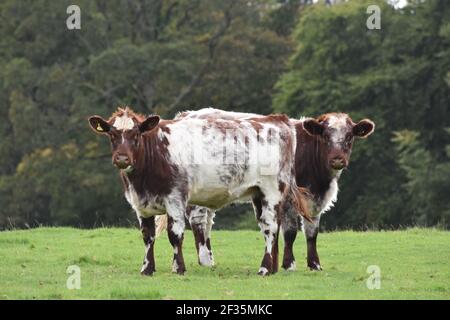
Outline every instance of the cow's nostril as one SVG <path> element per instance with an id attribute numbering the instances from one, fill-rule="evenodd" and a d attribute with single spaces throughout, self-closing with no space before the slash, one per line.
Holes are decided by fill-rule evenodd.
<path id="1" fill-rule="evenodd" d="M 128 156 L 122 155 L 117 155 L 116 157 L 116 161 L 119 162 L 127 162 L 129 161 Z"/>

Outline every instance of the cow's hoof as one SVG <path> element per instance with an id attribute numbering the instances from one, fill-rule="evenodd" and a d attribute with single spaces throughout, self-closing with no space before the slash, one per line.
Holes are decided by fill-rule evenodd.
<path id="1" fill-rule="evenodd" d="M 154 270 L 143 270 L 140 272 L 142 276 L 152 276 L 154 272 Z"/>
<path id="2" fill-rule="evenodd" d="M 258 270 L 258 275 L 263 276 L 268 276 L 270 273 L 268 269 L 264 267 L 260 267 L 259 272 Z"/>
<path id="3" fill-rule="evenodd" d="M 206 250 L 202 250 L 202 248 L 201 246 L 199 252 L 198 261 L 199 265 L 203 266 L 210 267 L 214 266 L 214 261 L 213 256 L 211 251 Z"/>
<path id="4" fill-rule="evenodd" d="M 178 274 L 180 276 L 184 276 L 185 271 L 186 272 L 186 268 L 185 270 L 179 270 L 172 272 Z"/>
<path id="5" fill-rule="evenodd" d="M 293 261 L 289 264 L 284 265 L 281 267 L 287 271 L 295 271 L 297 270 L 296 263 L 297 262 Z"/>
<path id="6" fill-rule="evenodd" d="M 322 268 L 320 264 L 316 262 L 311 262 L 313 263 L 308 263 L 308 266 L 310 270 L 315 271 L 322 271 Z"/>
<path id="7" fill-rule="evenodd" d="M 180 275 L 184 275 L 185 271 L 186 273 L 186 269 L 184 265 L 180 265 L 179 266 L 176 260 L 173 260 L 172 268 L 172 272 Z"/>

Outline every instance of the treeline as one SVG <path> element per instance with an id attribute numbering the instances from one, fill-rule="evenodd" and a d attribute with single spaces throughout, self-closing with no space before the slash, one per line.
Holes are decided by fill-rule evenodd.
<path id="1" fill-rule="evenodd" d="M 338 204 L 323 220 L 325 228 L 346 227 L 356 228 L 416 225 L 450 226 L 450 208 L 447 194 L 450 189 L 448 105 L 450 101 L 450 7 L 446 0 L 427 0 L 396 11 L 383 1 L 352 1 L 330 5 L 281 0 L 223 1 L 189 0 L 77 1 L 81 11 L 81 30 L 67 30 L 66 25 L 68 1 L 23 1 L 5 0 L 0 3 L 0 123 L 0 228 L 52 225 L 94 226 L 134 224 L 136 219 L 123 197 L 120 180 L 111 163 L 108 142 L 90 133 L 86 119 L 94 113 L 107 117 L 118 105 L 129 105 L 140 112 L 171 118 L 177 111 L 212 106 L 225 109 L 260 113 L 285 112 L 291 116 L 314 115 L 337 110 L 347 112 L 356 120 L 367 116 L 377 123 L 376 132 L 370 139 L 355 146 L 349 170 L 343 174 Z M 218 216 L 217 227 L 230 228 L 247 224 L 249 207 L 233 206 Z M 381 30 L 368 30 L 366 26 L 368 4 L 378 4 L 381 9 Z"/>

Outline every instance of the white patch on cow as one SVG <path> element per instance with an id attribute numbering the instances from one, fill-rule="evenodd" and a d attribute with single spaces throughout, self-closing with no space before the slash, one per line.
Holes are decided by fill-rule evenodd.
<path id="1" fill-rule="evenodd" d="M 137 194 L 132 185 L 131 184 L 125 192 L 125 197 L 128 202 L 136 213 L 139 220 L 141 216 L 145 218 L 151 217 L 157 215 L 161 215 L 166 213 L 164 206 L 158 204 L 151 198 L 148 202 L 148 206 L 144 208 L 143 202 L 144 204 L 144 199 L 140 199 L 139 195 Z"/>
<path id="2" fill-rule="evenodd" d="M 172 226 L 171 231 L 180 239 L 182 236 L 184 232 L 184 223 L 176 223 L 174 222 Z"/>
<path id="3" fill-rule="evenodd" d="M 185 218 L 184 216 L 186 208 L 186 204 L 182 196 L 179 192 L 175 192 L 165 199 L 165 205 L 168 215 L 172 218 L 173 222 L 172 222 L 170 231 L 176 235 L 180 239 L 182 238 L 185 228 Z"/>
<path id="4" fill-rule="evenodd" d="M 115 121 L 113 125 L 117 130 L 123 130 L 121 131 L 130 130 L 135 126 L 133 119 L 129 117 L 127 113 L 125 112 L 122 116 L 118 117 L 115 118 Z"/>
<path id="5" fill-rule="evenodd" d="M 207 216 L 205 228 L 205 238 L 209 240 L 210 236 L 213 224 L 214 224 L 215 211 L 208 209 L 207 212 Z"/>
<path id="6" fill-rule="evenodd" d="M 345 139 L 348 130 L 347 125 L 347 116 L 344 114 L 340 114 L 334 115 L 334 114 L 329 116 L 328 121 L 328 126 L 332 129 L 332 133 L 330 138 L 332 142 L 336 145 L 343 142 Z"/>
<path id="7" fill-rule="evenodd" d="M 178 270 L 178 264 L 176 260 L 174 258 L 172 266 L 172 272 L 176 273 Z"/>
<path id="8" fill-rule="evenodd" d="M 296 263 L 294 260 L 293 262 L 291 262 L 290 266 L 285 270 L 287 271 L 295 271 L 297 270 Z"/>
<path id="9" fill-rule="evenodd" d="M 302 230 L 307 238 L 312 238 L 317 232 L 319 227 L 320 221 L 320 216 L 315 216 L 317 217 L 312 217 L 312 222 L 307 221 L 307 220 L 302 217 Z"/>
<path id="10" fill-rule="evenodd" d="M 258 273 L 258 274 L 263 275 L 267 275 L 269 273 L 268 269 L 264 267 L 260 267 Z"/>
<path id="11" fill-rule="evenodd" d="M 143 265 L 141 269 L 141 272 L 144 272 L 147 268 L 149 264 L 149 260 L 147 258 L 148 251 L 151 249 L 151 244 L 147 244 L 145 247 L 145 254 L 144 261 Z"/>
<path id="12" fill-rule="evenodd" d="M 325 194 L 320 207 L 320 214 L 321 214 L 327 211 L 334 206 L 334 204 L 337 200 L 338 190 L 339 190 L 337 181 L 338 177 L 334 177 L 331 181 L 328 189 Z"/>
<path id="13" fill-rule="evenodd" d="M 210 252 L 207 247 L 206 244 L 200 244 L 199 247 L 199 261 L 200 265 L 207 266 L 212 266 L 213 264 L 212 260 L 211 259 Z"/>

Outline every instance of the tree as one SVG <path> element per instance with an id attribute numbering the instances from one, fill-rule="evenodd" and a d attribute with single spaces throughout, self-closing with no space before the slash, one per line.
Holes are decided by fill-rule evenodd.
<path id="1" fill-rule="evenodd" d="M 439 219 L 416 219 L 414 203 L 410 201 L 412 194 L 402 187 L 411 182 L 411 176 L 399 162 L 396 142 L 391 140 L 395 131 L 406 129 L 418 132 L 420 145 L 429 156 L 444 165 L 449 161 L 444 151 L 449 139 L 442 128 L 449 126 L 448 106 L 450 102 L 449 88 L 444 80 L 450 67 L 449 36 L 450 7 L 446 1 L 432 0 L 411 5 L 401 10 L 396 10 L 383 1 L 350 1 L 329 7 L 322 5 L 311 6 L 304 11 L 294 32 L 296 48 L 289 60 L 288 69 L 277 84 L 278 92 L 274 100 L 274 108 L 297 117 L 302 114 L 313 116 L 332 111 L 346 111 L 356 120 L 367 116 L 376 122 L 375 134 L 365 143 L 360 143 L 354 147 L 350 169 L 343 175 L 338 203 L 335 209 L 323 220 L 328 228 L 351 226 L 356 227 L 376 226 L 380 227 L 398 226 L 425 221 L 436 224 Z M 381 30 L 367 30 L 365 24 L 367 16 L 366 9 L 369 4 L 378 4 L 382 13 Z M 427 216 L 435 215 L 444 216 L 444 212 L 428 212 Z M 440 194 L 437 189 L 433 189 L 437 198 Z"/>

